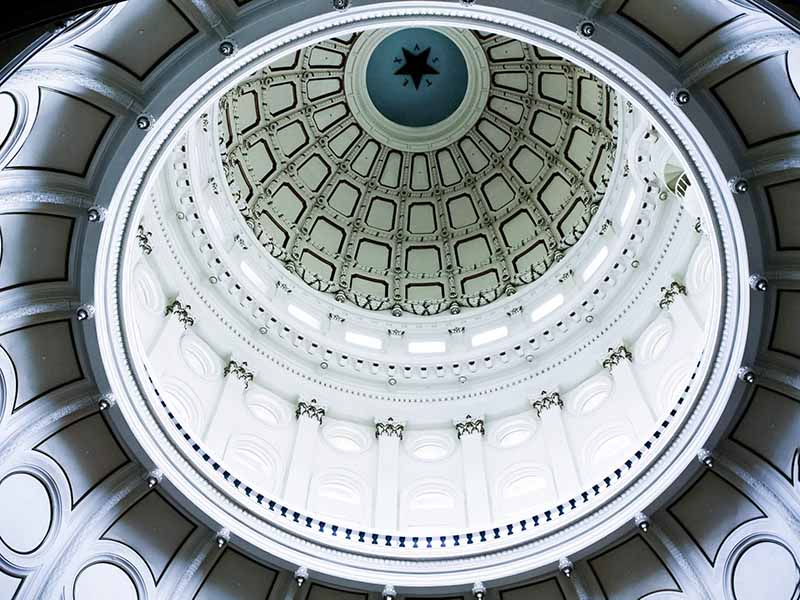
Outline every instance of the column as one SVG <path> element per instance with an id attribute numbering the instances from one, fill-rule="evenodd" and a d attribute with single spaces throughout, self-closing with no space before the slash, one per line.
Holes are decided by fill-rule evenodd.
<path id="1" fill-rule="evenodd" d="M 462 446 L 462 457 L 464 476 L 464 483 L 467 511 L 467 521 L 469 527 L 474 528 L 491 525 L 491 512 L 484 457 L 483 438 L 485 434 L 484 422 L 482 418 L 474 418 L 468 414 L 465 419 L 454 423 Z"/>
<path id="2" fill-rule="evenodd" d="M 217 456 L 222 456 L 239 413 L 236 408 L 242 405 L 245 391 L 254 378 L 254 373 L 248 369 L 246 361 L 238 362 L 232 358 L 224 370 L 225 381 L 221 392 L 208 416 L 205 433 L 205 441 L 211 451 L 215 452 Z"/>
<path id="3" fill-rule="evenodd" d="M 655 424 L 655 414 L 641 390 L 632 368 L 632 353 L 622 344 L 616 348 L 609 348 L 609 353 L 602 363 L 603 368 L 607 369 L 614 379 L 615 395 L 619 397 L 624 406 L 626 414 L 633 424 L 638 439 L 646 439 L 654 432 Z"/>
<path id="4" fill-rule="evenodd" d="M 182 303 L 179 299 L 175 299 L 165 307 L 166 322 L 152 344 L 148 352 L 149 364 L 149 374 L 155 379 L 162 375 L 179 351 L 178 344 L 185 330 L 194 324 L 194 319 L 190 313 L 191 305 Z"/>
<path id="5" fill-rule="evenodd" d="M 404 432 L 404 424 L 396 422 L 391 418 L 375 421 L 376 430 L 375 435 L 378 441 L 377 487 L 375 498 L 374 521 L 375 527 L 382 531 L 389 531 L 396 530 L 398 526 L 398 490 L 399 468 L 399 451 Z"/>
<path id="6" fill-rule="evenodd" d="M 547 393 L 543 391 L 540 398 L 531 401 L 531 405 L 541 422 L 541 427 L 553 471 L 558 497 L 574 494 L 580 490 L 580 483 L 577 467 L 569 443 L 563 421 L 562 413 L 563 403 L 558 392 Z"/>
<path id="7" fill-rule="evenodd" d="M 325 408 L 319 406 L 315 398 L 308 401 L 300 400 L 295 413 L 298 423 L 290 464 L 287 472 L 284 493 L 284 500 L 290 508 L 301 509 L 306 507 L 315 454 L 319 435 L 319 429 L 322 424 L 325 413 Z"/>

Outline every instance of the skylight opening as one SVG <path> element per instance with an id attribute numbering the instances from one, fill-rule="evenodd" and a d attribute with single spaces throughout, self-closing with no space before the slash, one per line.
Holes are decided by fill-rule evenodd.
<path id="1" fill-rule="evenodd" d="M 564 298 L 562 294 L 557 294 L 539 306 L 531 312 L 531 320 L 534 322 L 540 320 L 554 311 L 564 303 Z"/>
<path id="2" fill-rule="evenodd" d="M 636 197 L 636 189 L 631 189 L 627 198 L 620 217 L 621 224 L 625 225 L 632 211 Z"/>
<path id="3" fill-rule="evenodd" d="M 316 329 L 320 329 L 320 321 L 316 318 L 299 308 L 294 305 L 290 304 L 288 306 L 288 311 L 290 315 L 299 321 Z"/>
<path id="4" fill-rule="evenodd" d="M 471 345 L 475 347 L 490 343 L 506 337 L 509 332 L 506 326 L 500 327 L 488 330 L 475 335 L 471 339 Z"/>
<path id="5" fill-rule="evenodd" d="M 413 354 L 442 353 L 446 351 L 446 343 L 442 341 L 418 341 L 416 342 L 409 342 L 408 347 L 408 351 Z"/>
<path id="6" fill-rule="evenodd" d="M 583 272 L 582 277 L 584 282 L 588 281 L 597 271 L 600 268 L 607 258 L 609 253 L 607 246 L 603 246 L 601 249 L 589 263 Z"/>
<path id="7" fill-rule="evenodd" d="M 350 343 L 377 350 L 381 350 L 383 342 L 380 339 L 370 336 L 350 331 L 345 331 L 345 340 Z"/>

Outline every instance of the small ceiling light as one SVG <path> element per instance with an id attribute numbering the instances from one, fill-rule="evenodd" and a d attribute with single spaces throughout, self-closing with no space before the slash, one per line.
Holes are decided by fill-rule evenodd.
<path id="1" fill-rule="evenodd" d="M 697 455 L 697 459 L 705 466 L 710 469 L 713 468 L 714 464 L 713 456 L 711 452 L 705 449 L 701 449 Z"/>
<path id="2" fill-rule="evenodd" d="M 309 577 L 309 573 L 307 568 L 303 566 L 296 568 L 294 573 L 294 577 L 298 587 L 299 588 L 307 581 Z"/>
<path id="3" fill-rule="evenodd" d="M 92 318 L 94 314 L 94 307 L 87 304 L 79 306 L 76 310 L 76 317 L 78 321 L 84 321 Z"/>
<path id="4" fill-rule="evenodd" d="M 391 386 L 393 386 L 397 384 L 397 379 L 393 377 L 390 377 L 388 380 L 388 384 Z"/>
<path id="5" fill-rule="evenodd" d="M 749 190 L 749 183 L 746 179 L 737 177 L 730 181 L 732 191 L 738 194 L 746 194 Z"/>
<path id="6" fill-rule="evenodd" d="M 596 31 L 596 25 L 590 21 L 583 21 L 579 26 L 578 32 L 584 37 L 589 38 L 593 36 Z"/>
<path id="7" fill-rule="evenodd" d="M 225 537 L 221 535 L 218 535 L 216 539 L 216 543 L 218 548 L 220 549 L 224 547 L 226 545 L 227 541 Z"/>
<path id="8" fill-rule="evenodd" d="M 223 40 L 218 47 L 219 52 L 225 57 L 230 57 L 234 55 L 237 49 L 237 48 L 234 42 L 230 40 Z"/>
<path id="9" fill-rule="evenodd" d="M 463 375 L 461 375 L 460 377 L 459 375 L 458 382 L 462 384 L 467 382 L 467 377 Z"/>
<path id="10" fill-rule="evenodd" d="M 158 485 L 159 481 L 158 477 L 154 475 L 151 475 L 146 479 L 149 490 L 154 488 Z"/>
<path id="11" fill-rule="evenodd" d="M 337 10 L 341 11 L 345 10 L 350 7 L 350 0 L 333 0 L 333 7 Z"/>
<path id="12" fill-rule="evenodd" d="M 268 332 L 269 331 L 267 327 L 265 326 L 261 326 L 260 328 L 259 326 L 259 331 L 262 335 L 266 335 Z"/>
<path id="13" fill-rule="evenodd" d="M 93 223 L 97 223 L 103 221 L 105 217 L 105 209 L 102 207 L 90 207 L 87 212 L 87 218 L 89 222 Z"/>
<path id="14" fill-rule="evenodd" d="M 143 131 L 149 129 L 152 123 L 151 117 L 145 114 L 141 114 L 137 117 L 136 122 L 137 128 Z"/>
<path id="15" fill-rule="evenodd" d="M 690 101 L 691 97 L 689 91 L 685 89 L 680 89 L 673 92 L 672 96 L 673 100 L 677 105 L 682 106 L 687 105 Z"/>
<path id="16" fill-rule="evenodd" d="M 565 577 L 570 578 L 573 572 L 574 566 L 570 560 L 566 558 L 561 558 L 559 562 L 559 570 L 563 573 Z"/>
<path id="17" fill-rule="evenodd" d="M 634 521 L 636 525 L 643 533 L 647 533 L 649 529 L 650 523 L 649 517 L 642 513 L 637 513 L 635 516 Z"/>
<path id="18" fill-rule="evenodd" d="M 107 410 L 111 405 L 113 398 L 112 396 L 107 394 L 101 397 L 98 403 L 98 407 L 101 412 Z"/>
<path id="19" fill-rule="evenodd" d="M 486 588 L 482 582 L 476 582 L 472 588 L 472 594 L 476 600 L 484 600 L 486 593 Z"/>
<path id="20" fill-rule="evenodd" d="M 748 384 L 752 384 L 755 383 L 756 377 L 754 372 L 750 368 L 746 367 L 741 367 L 738 372 L 738 376 L 740 380 Z"/>
<path id="21" fill-rule="evenodd" d="M 382 592 L 382 597 L 386 600 L 395 600 L 397 595 L 395 589 L 393 585 L 387 584 L 384 588 Z"/>
<path id="22" fill-rule="evenodd" d="M 752 274 L 749 279 L 749 284 L 752 289 L 763 293 L 768 290 L 768 283 L 766 278 L 761 275 L 757 274 Z"/>
<path id="23" fill-rule="evenodd" d="M 327 369 L 328 367 L 329 366 L 327 361 L 321 361 L 320 366 L 321 369 Z"/>

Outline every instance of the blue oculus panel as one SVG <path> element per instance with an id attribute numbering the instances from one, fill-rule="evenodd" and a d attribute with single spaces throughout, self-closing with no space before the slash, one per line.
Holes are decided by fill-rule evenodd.
<path id="1" fill-rule="evenodd" d="M 445 35 L 427 28 L 410 28 L 395 32 L 379 43 L 370 57 L 366 73 L 367 90 L 374 105 L 386 118 L 402 126 L 423 127 L 439 123 L 454 113 L 463 101 L 468 85 L 468 71 L 463 54 L 453 41 Z"/>

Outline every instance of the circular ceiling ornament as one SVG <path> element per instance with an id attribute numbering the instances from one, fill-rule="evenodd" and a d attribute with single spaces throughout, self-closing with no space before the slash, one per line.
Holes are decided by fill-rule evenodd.
<path id="1" fill-rule="evenodd" d="M 357 122 L 375 139 L 383 145 L 404 152 L 427 152 L 446 147 L 465 135 L 475 124 L 485 109 L 490 92 L 490 71 L 484 50 L 473 32 L 454 28 L 431 27 L 425 28 L 381 29 L 360 33 L 348 54 L 344 74 L 344 87 L 347 102 Z"/>
<path id="2" fill-rule="evenodd" d="M 383 116 L 401 126 L 417 128 L 435 125 L 456 112 L 466 95 L 469 76 L 466 62 L 460 49 L 446 34 L 426 28 L 408 28 L 397 31 L 382 39 L 372 51 L 366 70 L 366 87 L 369 98 Z"/>

